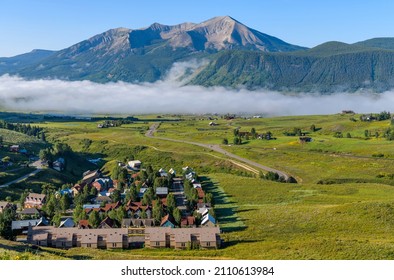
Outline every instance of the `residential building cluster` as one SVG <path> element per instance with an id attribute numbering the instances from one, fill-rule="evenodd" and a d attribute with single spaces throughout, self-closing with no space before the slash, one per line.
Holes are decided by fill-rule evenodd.
<path id="1" fill-rule="evenodd" d="M 18 219 L 12 222 L 12 229 L 18 240 L 34 245 L 61 248 L 81 247 L 100 248 L 174 248 L 178 249 L 195 248 L 219 248 L 221 243 L 220 232 L 213 209 L 212 195 L 205 192 L 194 170 L 188 167 L 183 168 L 182 176 L 177 176 L 174 169 L 153 171 L 153 167 L 142 168 L 142 163 L 137 160 L 130 160 L 127 164 L 119 163 L 112 178 L 103 175 L 100 170 L 86 171 L 79 182 L 71 187 L 45 194 L 31 193 L 27 194 L 24 202 L 23 209 L 18 212 Z M 68 200 L 69 207 L 62 209 L 61 216 L 53 209 Z M 5 202 L 0 202 L 0 211 L 13 205 Z"/>

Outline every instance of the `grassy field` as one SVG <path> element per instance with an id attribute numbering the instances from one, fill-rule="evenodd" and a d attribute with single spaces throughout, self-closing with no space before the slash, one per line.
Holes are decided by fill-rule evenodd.
<path id="1" fill-rule="evenodd" d="M 66 251 L 48 249 L 31 255 L 32 258 L 111 259 L 313 259 L 394 259 L 394 142 L 386 140 L 382 135 L 391 125 L 390 121 L 362 122 L 355 116 L 337 114 L 326 116 L 304 116 L 249 119 L 245 118 L 208 120 L 207 116 L 183 116 L 181 121 L 162 122 L 156 135 L 174 139 L 220 145 L 230 152 L 288 173 L 297 179 L 298 184 L 286 184 L 262 180 L 233 163 L 224 155 L 193 145 L 150 138 L 143 136 L 155 117 L 151 116 L 133 123 L 113 128 L 97 129 L 98 122 L 61 122 L 41 123 L 50 142 L 65 141 L 78 153 L 89 158 L 103 158 L 100 167 L 109 172 L 117 160 L 138 159 L 151 164 L 156 168 L 173 168 L 177 170 L 184 166 L 193 166 L 201 177 L 205 188 L 214 194 L 216 205 L 216 214 L 223 232 L 224 249 L 210 251 L 184 251 L 143 249 L 120 251 L 87 251 L 76 248 Z M 253 127 L 259 133 L 272 132 L 276 140 L 244 140 L 243 145 L 232 145 L 233 131 L 236 127 L 241 131 L 250 131 Z M 309 143 L 300 144 L 298 136 L 285 136 L 284 132 L 292 132 L 294 128 L 299 128 L 314 140 Z M 231 145 L 221 145 L 223 138 L 227 138 Z M 333 137 L 336 132 L 342 132 L 343 138 Z M 56 174 L 42 173 L 48 179 Z M 210 121 L 216 122 L 219 126 L 208 126 Z M 316 126 L 316 131 L 310 131 L 311 124 Z M 365 138 L 365 130 L 369 131 L 371 136 Z M 348 132 L 352 138 L 346 137 Z M 28 187 L 28 183 L 20 188 Z M 22 252 L 15 252 L 16 256 Z"/>

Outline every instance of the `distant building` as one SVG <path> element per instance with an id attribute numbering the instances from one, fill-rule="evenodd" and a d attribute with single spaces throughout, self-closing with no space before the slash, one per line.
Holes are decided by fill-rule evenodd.
<path id="1" fill-rule="evenodd" d="M 141 161 L 137 160 L 133 160 L 128 162 L 128 167 L 135 171 L 139 171 L 141 167 Z"/>
<path id="2" fill-rule="evenodd" d="M 49 226 L 44 227 L 30 227 L 28 231 L 27 242 L 34 245 L 52 247 L 66 249 L 74 247 L 97 248 L 105 249 L 120 248 L 120 249 L 129 247 L 128 236 L 128 230 L 125 228 L 109 228 L 95 229 L 72 227 L 74 228 L 57 228 Z"/>
<path id="3" fill-rule="evenodd" d="M 12 145 L 9 147 L 9 151 L 12 152 L 19 152 L 20 146 L 18 145 Z"/>
<path id="4" fill-rule="evenodd" d="M 215 227 L 216 225 L 216 219 L 208 213 L 209 214 L 206 214 L 203 218 L 201 222 L 201 226 L 204 227 Z"/>
<path id="5" fill-rule="evenodd" d="M 220 230 L 218 227 L 206 228 L 175 228 L 164 227 L 160 228 L 145 228 L 145 248 L 164 248 L 185 249 L 189 247 L 209 249 L 213 249 L 220 248 L 221 244 L 220 234 Z"/>
<path id="6" fill-rule="evenodd" d="M 156 195 L 159 197 L 167 197 L 168 193 L 168 188 L 166 187 L 157 187 L 156 190 Z"/>
<path id="7" fill-rule="evenodd" d="M 83 173 L 83 178 L 81 184 L 85 184 L 88 185 L 95 181 L 97 178 L 101 177 L 101 172 L 98 170 L 91 171 L 89 170 Z"/>
<path id="8" fill-rule="evenodd" d="M 54 169 L 60 172 L 64 170 L 65 166 L 65 159 L 60 157 L 61 158 L 59 158 L 55 161 L 53 163 L 53 169 Z"/>
<path id="9" fill-rule="evenodd" d="M 0 201 L 0 213 L 2 213 L 5 209 L 13 207 L 12 206 L 12 204 L 6 201 Z"/>
<path id="10" fill-rule="evenodd" d="M 26 198 L 24 204 L 24 208 L 37 208 L 39 209 L 45 204 L 46 200 L 46 195 L 44 194 L 33 193 L 29 193 Z"/>

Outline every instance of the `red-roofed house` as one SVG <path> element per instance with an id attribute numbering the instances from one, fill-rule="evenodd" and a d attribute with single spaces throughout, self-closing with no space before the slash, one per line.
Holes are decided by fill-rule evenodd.
<path id="1" fill-rule="evenodd" d="M 191 216 L 186 216 L 188 217 L 183 217 L 181 220 L 181 227 L 195 227 L 196 225 L 195 217 Z"/>

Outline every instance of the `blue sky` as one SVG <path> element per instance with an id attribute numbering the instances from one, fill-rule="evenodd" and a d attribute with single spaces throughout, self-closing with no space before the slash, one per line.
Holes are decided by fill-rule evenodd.
<path id="1" fill-rule="evenodd" d="M 58 50 L 66 47 L 112 28 L 120 27 L 135 28 L 145 27 L 155 22 L 171 25 L 187 21 L 192 22 L 200 22 L 219 15 L 229 15 L 248 26 L 291 43 L 308 47 L 312 47 L 327 41 L 334 40 L 351 43 L 375 37 L 394 37 L 394 1 L 386 0 L 330 0 L 315 1 L 311 0 L 245 0 L 241 1 L 225 0 L 196 0 L 192 1 L 182 0 L 167 1 L 85 0 L 0 0 L 0 39 L 0 57 L 11 56 L 31 51 L 33 49 L 45 49 Z"/>

